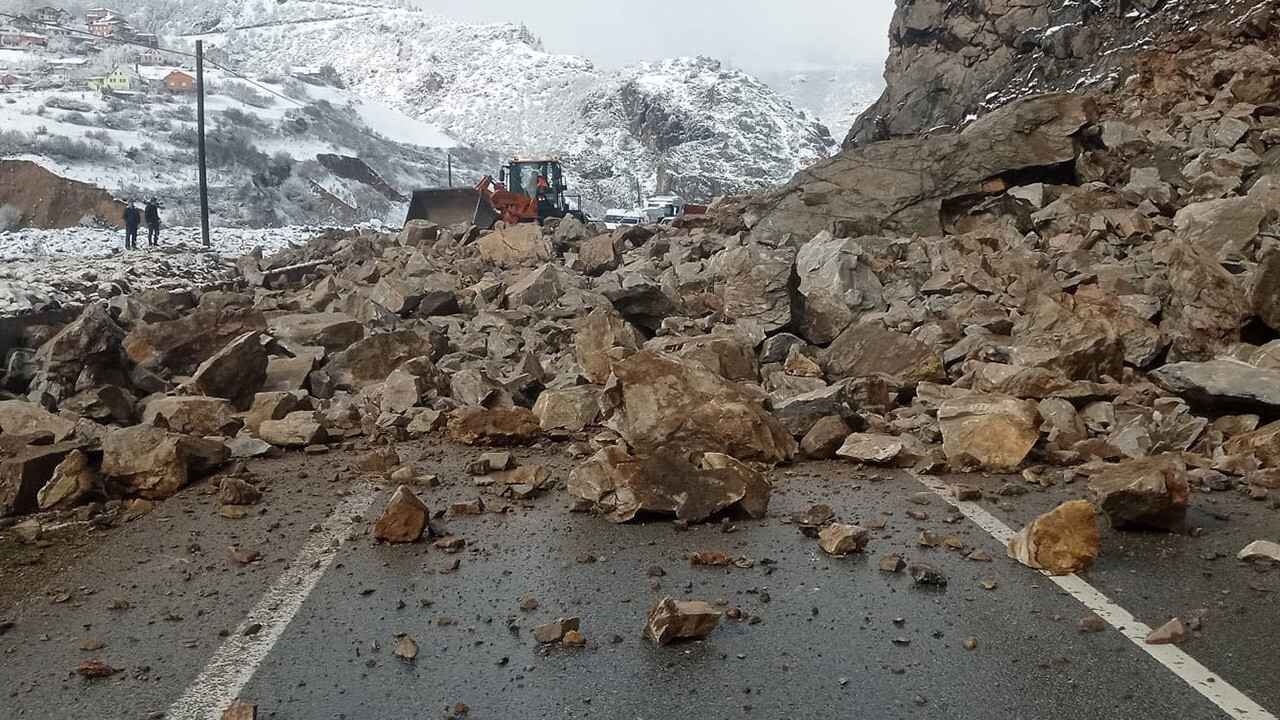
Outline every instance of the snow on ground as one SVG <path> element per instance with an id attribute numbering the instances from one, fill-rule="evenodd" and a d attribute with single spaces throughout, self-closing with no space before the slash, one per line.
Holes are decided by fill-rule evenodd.
<path id="1" fill-rule="evenodd" d="M 25 230 L 0 234 L 0 316 L 17 314 L 105 299 L 121 293 L 155 288 L 184 289 L 218 282 L 234 276 L 234 259 L 261 247 L 266 255 L 293 245 L 302 245 L 321 229 L 297 226 L 268 229 L 213 228 L 211 248 L 201 247 L 199 228 L 165 228 L 160 248 L 146 249 L 145 228 L 141 234 L 139 251 L 124 251 L 122 230 L 86 228 L 55 230 Z"/>
<path id="2" fill-rule="evenodd" d="M 368 128 L 374 132 L 394 142 L 415 146 L 444 149 L 458 147 L 461 143 L 439 127 L 411 117 L 402 112 L 387 105 L 363 98 L 354 97 L 348 92 L 325 86 L 314 86 L 306 88 L 312 98 L 327 100 L 337 106 L 349 102 Z"/>

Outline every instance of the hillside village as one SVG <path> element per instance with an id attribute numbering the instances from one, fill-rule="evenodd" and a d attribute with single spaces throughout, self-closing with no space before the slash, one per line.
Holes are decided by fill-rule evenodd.
<path id="1" fill-rule="evenodd" d="M 52 89 L 98 91 L 124 96 L 154 93 L 190 94 L 196 91 L 194 64 L 189 52 L 178 53 L 161 49 L 157 34 L 136 30 L 126 14 L 110 8 L 94 8 L 77 18 L 61 7 L 46 6 L 10 20 L 8 25 L 0 26 L 0 90 L 11 91 Z M 214 67 L 228 67 L 233 63 L 229 54 L 220 48 L 210 47 L 205 50 L 207 62 Z M 319 75 L 318 69 L 300 68 L 299 74 L 308 77 Z"/>

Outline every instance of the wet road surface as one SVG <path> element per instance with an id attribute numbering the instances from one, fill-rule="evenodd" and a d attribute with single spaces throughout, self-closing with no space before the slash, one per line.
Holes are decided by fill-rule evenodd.
<path id="1" fill-rule="evenodd" d="M 257 461 L 249 466 L 267 494 L 247 520 L 222 520 L 208 482 L 192 487 L 133 524 L 98 535 L 94 547 L 0 614 L 14 623 L 0 638 L 0 718 L 81 718 L 218 717 L 222 708 L 174 708 L 226 642 L 244 650 L 243 687 L 211 687 L 259 703 L 261 718 L 447 718 L 463 702 L 470 718 L 848 718 L 1231 718 L 1116 630 L 1082 634 L 1076 624 L 1090 611 L 1043 576 L 1006 559 L 1002 545 L 936 496 L 925 506 L 906 501 L 926 489 L 908 472 L 864 469 L 844 463 L 808 463 L 777 471 L 769 518 L 680 529 L 667 521 L 618 526 L 569 511 L 570 499 L 561 488 L 506 513 L 441 518 L 449 533 L 467 539 L 467 548 L 452 555 L 426 542 L 406 547 L 374 544 L 370 529 L 388 488 L 369 489 L 349 453 Z M 1203 627 L 1181 648 L 1272 714 L 1280 710 L 1273 651 L 1280 633 L 1276 575 L 1234 560 L 1241 546 L 1280 532 L 1276 511 L 1232 493 L 1193 494 L 1190 525 L 1204 528 L 1204 536 L 1103 532 L 1102 555 L 1084 578 L 1150 626 L 1175 616 L 1200 618 Z M 740 609 L 742 620 L 726 619 L 706 641 L 653 648 L 640 635 L 647 611 L 664 594 Z M 478 495 L 462 466 L 478 452 L 425 441 L 401 446 L 401 455 L 443 482 L 418 494 L 435 511 Z M 832 559 L 788 521 L 791 512 L 827 503 L 845 523 L 885 522 L 863 554 Z M 980 503 L 1013 529 L 1084 489 L 1066 485 Z M 317 576 L 290 621 L 247 615 L 290 567 Z M 949 577 L 945 589 L 915 585 L 908 574 L 880 572 L 877 560 L 890 552 L 935 565 Z M 539 647 L 531 636 L 536 624 L 579 616 L 587 648 Z M 691 567 L 688 554 L 714 550 L 755 560 L 751 567 Z M 71 671 L 90 658 L 123 670 L 107 680 L 85 681 Z M 566 478 L 572 461 L 535 449 L 516 453 Z M 919 545 L 924 530 L 963 540 L 964 550 Z M 420 655 L 411 663 L 391 653 L 401 632 L 418 642 Z M 245 567 L 228 559 L 231 545 L 258 549 L 264 558 Z M 993 492 L 1011 479 L 965 475 L 963 481 Z M 991 562 L 964 559 L 972 549 L 984 549 Z"/>

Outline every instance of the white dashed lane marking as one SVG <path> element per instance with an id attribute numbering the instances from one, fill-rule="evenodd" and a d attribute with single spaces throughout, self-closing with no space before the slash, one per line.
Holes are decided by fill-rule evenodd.
<path id="1" fill-rule="evenodd" d="M 355 516 L 363 514 L 369 509 L 377 493 L 373 487 L 362 487 L 353 491 L 322 524 L 321 529 L 303 548 L 245 618 L 242 628 L 251 623 L 261 623 L 260 632 L 246 637 L 239 629 L 218 648 L 200 675 L 170 707 L 165 716 L 168 720 L 219 720 L 223 712 L 238 696 L 276 644 L 337 555 Z"/>

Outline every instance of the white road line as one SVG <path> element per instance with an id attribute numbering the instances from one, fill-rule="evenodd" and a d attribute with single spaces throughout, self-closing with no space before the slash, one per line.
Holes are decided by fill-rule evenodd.
<path id="1" fill-rule="evenodd" d="M 1136 645 L 1231 717 L 1240 720 L 1277 720 L 1276 716 L 1252 700 L 1240 691 L 1174 645 L 1149 645 L 1144 640 L 1152 629 L 1139 621 L 1129 612 L 1077 575 L 1057 576 L 1041 571 L 1048 578 L 1094 613 L 1119 631 Z M 976 503 L 957 500 L 945 485 L 935 478 L 923 476 L 913 473 L 918 481 L 957 508 L 969 519 L 1005 546 L 1017 533 Z"/>
<path id="2" fill-rule="evenodd" d="M 165 716 L 169 720 L 219 720 L 223 712 L 237 697 L 273 648 L 334 559 L 349 530 L 353 517 L 367 512 L 377 494 L 376 489 L 367 486 L 355 489 L 322 524 L 321 531 L 311 538 L 245 618 L 245 623 L 260 622 L 262 629 L 255 635 L 246 636 L 237 630 L 216 651 L 201 674 L 171 706 Z"/>

